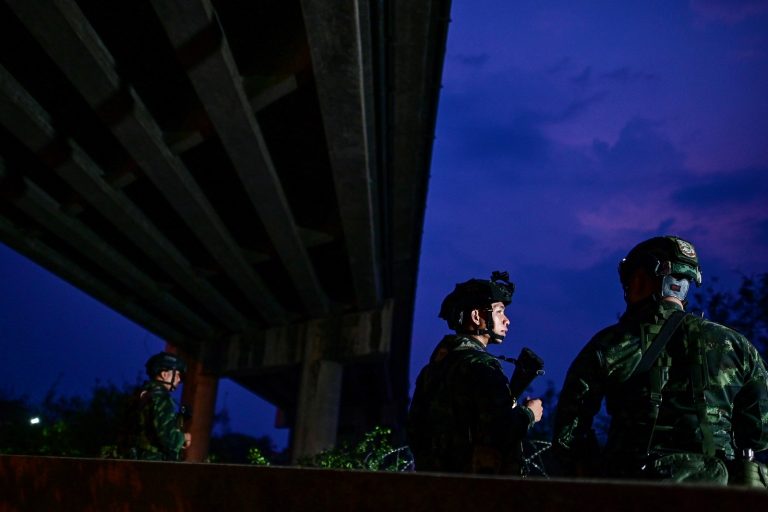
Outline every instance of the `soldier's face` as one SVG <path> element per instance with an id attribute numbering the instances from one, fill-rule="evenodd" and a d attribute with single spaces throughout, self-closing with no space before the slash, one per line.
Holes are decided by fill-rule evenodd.
<path id="1" fill-rule="evenodd" d="M 496 302 L 491 305 L 491 313 L 493 318 L 494 332 L 501 336 L 505 336 L 507 332 L 510 321 L 505 314 L 505 305 L 501 302 Z"/>
<path id="2" fill-rule="evenodd" d="M 169 388 L 176 388 L 180 383 L 182 379 L 181 374 L 177 371 L 175 372 L 171 370 L 166 370 L 161 372 L 159 376 L 159 380 Z"/>

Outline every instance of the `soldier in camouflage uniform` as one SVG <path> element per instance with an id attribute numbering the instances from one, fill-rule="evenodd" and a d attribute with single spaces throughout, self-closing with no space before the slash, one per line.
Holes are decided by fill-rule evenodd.
<path id="1" fill-rule="evenodd" d="M 553 448 L 567 474 L 650 479 L 690 482 L 727 483 L 727 468 L 737 466 L 739 458 L 768 447 L 768 393 L 766 369 L 755 347 L 743 336 L 729 328 L 683 312 L 687 293 L 692 281 L 700 286 L 701 275 L 696 252 L 692 244 L 674 236 L 651 238 L 639 244 L 618 264 L 620 277 L 628 307 L 617 323 L 597 333 L 576 357 L 567 374 L 556 412 Z M 603 398 L 611 420 L 605 450 L 599 455 L 592 428 L 593 418 L 600 409 Z"/>
<path id="2" fill-rule="evenodd" d="M 162 352 L 151 356 L 146 363 L 146 371 L 149 379 L 137 392 L 129 409 L 128 425 L 120 443 L 124 457 L 136 459 L 176 461 L 180 459 L 181 450 L 187 448 L 191 443 L 191 435 L 182 431 L 181 419 L 171 393 L 180 383 L 186 370 L 186 365 L 182 359 L 172 353 Z"/>
<path id="3" fill-rule="evenodd" d="M 458 284 L 442 303 L 440 315 L 457 334 L 445 336 L 436 347 L 427 366 L 420 372 L 409 412 L 407 426 L 409 445 L 414 456 L 417 471 L 520 474 L 520 443 L 529 430 L 542 417 L 542 404 L 540 399 L 527 400 L 524 406 L 516 406 L 516 399 L 511 396 L 508 381 L 497 359 L 486 351 L 487 344 L 503 342 L 509 322 L 503 311 L 510 302 L 514 288 L 506 273 L 495 273 L 491 280 L 474 279 Z"/>

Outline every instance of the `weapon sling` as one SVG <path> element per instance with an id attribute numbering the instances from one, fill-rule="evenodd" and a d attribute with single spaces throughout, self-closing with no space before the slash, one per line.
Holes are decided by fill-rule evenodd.
<path id="1" fill-rule="evenodd" d="M 662 328 L 644 354 L 630 377 L 649 371 L 679 326 L 686 315 L 684 311 L 675 311 L 666 321 Z M 659 369 L 650 375 L 650 399 L 652 410 L 650 417 L 650 423 L 651 427 L 646 452 L 646 456 L 649 453 L 658 416 L 662 398 L 661 390 L 663 386 Z"/>
<path id="2" fill-rule="evenodd" d="M 686 314 L 682 311 L 675 311 L 666 321 L 661 330 L 643 355 L 640 361 L 634 370 L 632 376 L 642 373 L 647 372 L 658 358 L 661 352 L 668 342 L 682 321 Z"/>

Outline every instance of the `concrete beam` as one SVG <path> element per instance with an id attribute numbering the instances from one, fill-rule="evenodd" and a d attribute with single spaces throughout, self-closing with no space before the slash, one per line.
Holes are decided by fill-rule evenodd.
<path id="1" fill-rule="evenodd" d="M 425 0 L 417 2 L 392 2 L 389 7 L 391 31 L 388 35 L 388 52 L 391 69 L 397 70 L 390 78 L 388 126 L 390 144 L 388 166 L 390 190 L 388 189 L 390 241 L 388 249 L 391 294 L 398 299 L 394 322 L 397 327 L 390 362 L 394 397 L 399 397 L 400 424 L 404 424 L 407 409 L 410 382 L 408 364 L 411 345 L 411 327 L 413 323 L 413 299 L 417 276 L 435 128 L 445 48 L 450 17 L 450 0 Z"/>
<path id="2" fill-rule="evenodd" d="M 244 258 L 239 248 L 204 194 L 179 158 L 170 151 L 163 139 L 162 131 L 135 91 L 121 82 L 115 68 L 114 60 L 75 2 L 71 0 L 52 2 L 45 0 L 8 0 L 9 6 L 88 103 L 93 108 L 148 176 L 232 280 L 269 323 L 281 323 L 286 317 L 284 310 Z"/>
<path id="3" fill-rule="evenodd" d="M 19 228 L 7 219 L 0 217 L 0 240 L 10 247 L 101 302 L 108 305 L 116 311 L 150 331 L 159 337 L 178 344 L 188 343 L 190 338 L 155 316 L 134 301 L 132 297 L 127 297 L 116 292 L 109 286 L 71 260 L 65 257 L 27 231 Z"/>
<path id="4" fill-rule="evenodd" d="M 336 194 L 349 256 L 358 308 L 363 309 L 376 307 L 382 298 L 378 220 L 375 202 L 377 183 L 375 122 L 374 115 L 371 37 L 371 22 L 368 10 L 369 2 L 354 0 L 302 0 L 301 4 L 310 48 L 314 74 L 334 178 Z"/>
<path id="5" fill-rule="evenodd" d="M 168 0 L 153 0 L 152 4 L 172 43 L 179 53 L 188 55 L 187 45 L 195 44 L 198 36 L 212 38 L 211 31 L 219 31 L 219 40 L 215 48 L 207 48 L 200 60 L 186 63 L 189 77 L 216 130 L 253 206 L 258 213 L 283 264 L 291 277 L 299 298 L 312 316 L 321 316 L 328 312 L 329 303 L 301 239 L 286 197 L 262 133 L 245 92 L 236 63 L 208 0 L 191 0 L 183 2 Z"/>
<path id="6" fill-rule="evenodd" d="M 444 52 L 450 13 L 450 0 L 428 0 L 419 2 L 393 2 L 393 23 L 398 29 L 391 34 L 390 51 L 393 68 L 399 71 L 391 77 L 392 85 L 390 123 L 392 134 L 392 141 L 390 169 L 392 177 L 390 195 L 392 202 L 392 254 L 395 266 L 403 262 L 415 268 L 419 253 L 434 135 Z"/>
<path id="7" fill-rule="evenodd" d="M 76 219 L 62 212 L 59 204 L 52 198 L 28 179 L 22 177 L 24 186 L 21 193 L 11 198 L 11 202 L 37 223 L 45 227 L 67 245 L 117 280 L 127 289 L 139 296 L 151 306 L 162 312 L 179 325 L 183 325 L 191 335 L 200 338 L 213 339 L 217 337 L 216 332 L 209 324 L 177 300 L 120 253 L 97 236 L 86 226 Z"/>
<path id="8" fill-rule="evenodd" d="M 320 328 L 333 333 L 322 348 L 321 359 L 348 362 L 385 359 L 391 346 L 393 302 L 389 300 L 378 309 L 286 326 L 273 328 L 258 332 L 249 337 L 231 340 L 226 351 L 221 351 L 216 354 L 218 360 L 212 364 L 220 375 L 233 377 L 259 374 L 301 364 L 305 361 L 306 340 L 312 337 Z"/>
<path id="9" fill-rule="evenodd" d="M 198 276 L 187 259 L 178 250 L 125 194 L 106 181 L 104 173 L 90 157 L 72 140 L 60 141 L 48 114 L 4 68 L 0 65 L 0 122 L 32 151 L 52 166 L 54 171 L 61 177 L 84 199 L 118 230 L 128 238 L 146 255 L 168 274 L 173 280 L 219 319 L 223 325 L 234 331 L 244 331 L 247 327 L 247 322 L 237 310 L 209 283 Z"/>
<path id="10" fill-rule="evenodd" d="M 243 77 L 244 87 L 249 96 L 250 105 L 254 112 L 258 112 L 285 96 L 297 90 L 298 84 L 295 75 L 291 75 L 286 78 L 257 91 L 249 91 L 249 78 Z"/>

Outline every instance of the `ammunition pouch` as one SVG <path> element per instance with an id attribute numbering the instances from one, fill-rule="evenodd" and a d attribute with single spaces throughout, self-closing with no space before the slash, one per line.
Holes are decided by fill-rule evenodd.
<path id="1" fill-rule="evenodd" d="M 707 483 L 725 485 L 729 482 L 729 473 L 725 463 L 720 458 L 699 453 L 684 452 L 663 455 L 657 458 L 645 468 L 649 477 L 658 480 L 687 483 Z"/>
<path id="2" fill-rule="evenodd" d="M 757 488 L 768 489 L 768 469 L 765 464 L 754 460 L 736 460 L 734 461 L 729 461 L 728 466 L 729 472 L 728 485 L 744 486 Z"/>

